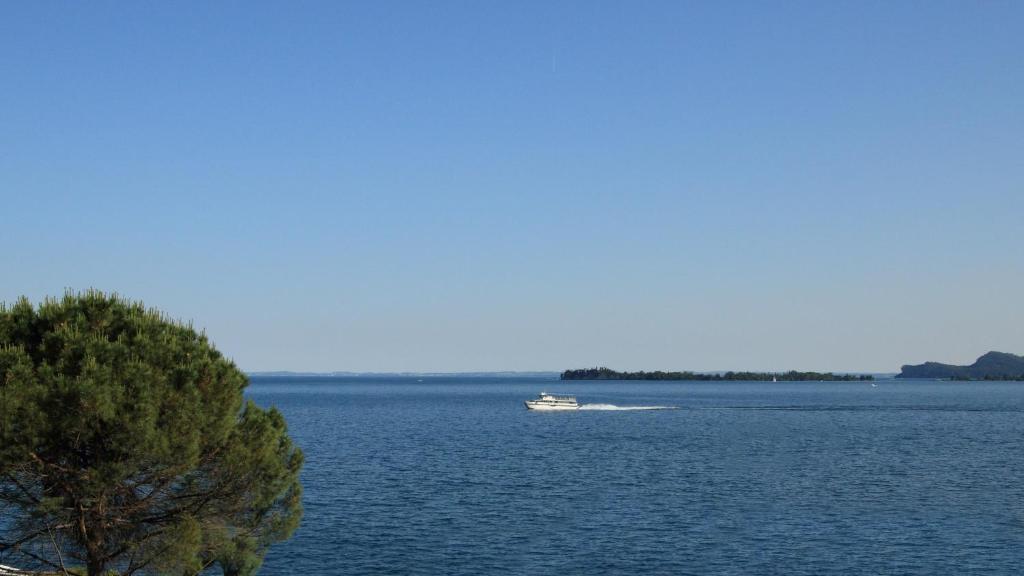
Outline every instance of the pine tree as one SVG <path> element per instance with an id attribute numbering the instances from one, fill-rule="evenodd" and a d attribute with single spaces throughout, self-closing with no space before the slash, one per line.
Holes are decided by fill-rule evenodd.
<path id="1" fill-rule="evenodd" d="M 229 574 L 253 574 L 270 544 L 288 538 L 301 518 L 299 473 L 303 453 L 291 443 L 282 414 L 242 402 L 247 377 L 194 329 L 136 303 L 94 291 L 46 301 L 37 308 L 23 298 L 11 307 L 0 307 L 0 552 L 19 555 L 41 567 L 63 571 L 79 564 L 90 576 L 113 572 L 194 574 L 217 562 Z"/>

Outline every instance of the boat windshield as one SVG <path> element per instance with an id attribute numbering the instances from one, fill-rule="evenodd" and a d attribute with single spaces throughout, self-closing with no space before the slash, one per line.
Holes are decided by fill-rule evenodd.
<path id="1" fill-rule="evenodd" d="M 567 395 L 560 395 L 545 393 L 541 393 L 541 398 L 544 399 L 554 400 L 573 401 L 573 402 L 577 399 L 573 396 Z"/>

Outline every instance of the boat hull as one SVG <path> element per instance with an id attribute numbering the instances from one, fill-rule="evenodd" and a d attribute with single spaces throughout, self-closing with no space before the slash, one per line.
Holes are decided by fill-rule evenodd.
<path id="1" fill-rule="evenodd" d="M 542 411 L 570 411 L 579 409 L 579 405 L 555 405 L 547 403 L 535 401 L 525 401 L 524 403 L 528 409 Z"/>

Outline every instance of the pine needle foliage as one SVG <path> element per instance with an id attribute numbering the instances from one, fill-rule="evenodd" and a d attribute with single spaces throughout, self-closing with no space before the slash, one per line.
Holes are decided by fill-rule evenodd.
<path id="1" fill-rule="evenodd" d="M 95 290 L 47 300 L 36 308 L 24 297 L 12 306 L 0 306 L 0 557 L 20 557 L 48 570 L 84 570 L 90 576 L 108 573 L 195 574 L 218 563 L 226 574 L 255 574 L 269 545 L 289 537 L 301 518 L 301 451 L 291 443 L 282 414 L 242 401 L 248 378 L 210 344 L 206 336 L 143 305 Z"/>

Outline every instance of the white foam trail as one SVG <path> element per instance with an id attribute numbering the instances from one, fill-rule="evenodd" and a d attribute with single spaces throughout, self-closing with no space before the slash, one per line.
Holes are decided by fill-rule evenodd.
<path id="1" fill-rule="evenodd" d="M 679 409 L 675 406 L 620 406 L 608 404 L 581 404 L 579 410 L 601 410 L 614 411 L 637 410 L 666 410 Z"/>

